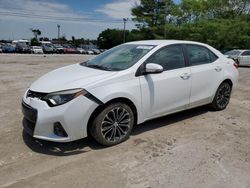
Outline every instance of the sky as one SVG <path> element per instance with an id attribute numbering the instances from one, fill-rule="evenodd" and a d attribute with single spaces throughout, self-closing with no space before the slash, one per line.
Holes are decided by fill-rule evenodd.
<path id="1" fill-rule="evenodd" d="M 73 35 L 75 38 L 96 39 L 100 32 L 108 28 L 112 28 L 123 29 L 123 18 L 128 18 L 126 26 L 127 29 L 131 29 L 135 28 L 134 22 L 132 21 L 131 8 L 139 4 L 141 0 L 0 0 L 0 39 L 10 40 L 19 39 L 29 39 L 33 37 L 33 33 L 31 32 L 31 28 L 41 30 L 42 34 L 41 37 L 57 38 L 57 25 L 60 24 L 60 35 L 70 39 Z M 174 0 L 177 3 L 181 0 Z"/>

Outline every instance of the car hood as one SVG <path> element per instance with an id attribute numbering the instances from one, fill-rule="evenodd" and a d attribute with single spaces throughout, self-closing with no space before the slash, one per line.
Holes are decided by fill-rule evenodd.
<path id="1" fill-rule="evenodd" d="M 116 72 L 105 71 L 86 67 L 79 64 L 76 64 L 64 67 L 63 67 L 50 72 L 41 77 L 37 80 L 30 86 L 30 90 L 38 92 L 48 93 L 53 92 L 71 89 L 80 88 L 85 88 L 90 85 L 94 83 L 116 74 Z"/>

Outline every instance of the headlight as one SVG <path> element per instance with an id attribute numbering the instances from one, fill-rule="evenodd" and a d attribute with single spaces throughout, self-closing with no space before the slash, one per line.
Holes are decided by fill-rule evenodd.
<path id="1" fill-rule="evenodd" d="M 58 92 L 51 93 L 46 95 L 42 100 L 45 100 L 48 104 L 50 106 L 56 106 L 64 104 L 68 102 L 77 97 L 82 95 L 83 96 L 87 94 L 87 92 L 83 89 L 75 89 L 71 90 L 67 90 Z"/>

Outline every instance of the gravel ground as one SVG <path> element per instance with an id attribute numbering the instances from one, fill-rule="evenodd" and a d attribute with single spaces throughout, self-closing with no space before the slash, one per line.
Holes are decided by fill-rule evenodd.
<path id="1" fill-rule="evenodd" d="M 0 159 L 0 187 L 117 187 L 193 187 L 238 187 L 245 188 L 250 187 L 250 68 L 239 68 L 240 78 L 238 87 L 233 94 L 230 104 L 226 110 L 218 112 L 211 111 L 206 107 L 201 107 L 154 120 L 135 127 L 129 140 L 116 146 L 106 148 L 97 144 L 92 140 L 88 138 L 73 142 L 64 144 L 47 142 L 33 139 L 24 133 L 22 128 L 21 99 L 23 94 L 32 82 L 45 73 L 56 68 L 66 65 L 79 62 L 94 56 L 74 55 L 14 55 L 0 54 Z"/>

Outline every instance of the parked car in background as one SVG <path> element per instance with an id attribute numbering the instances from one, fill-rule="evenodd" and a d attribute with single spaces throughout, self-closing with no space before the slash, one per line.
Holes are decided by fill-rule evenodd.
<path id="1" fill-rule="evenodd" d="M 101 53 L 99 49 L 92 49 L 92 51 L 95 52 L 93 53 L 97 55 Z"/>
<path id="2" fill-rule="evenodd" d="M 82 48 L 78 48 L 76 49 L 78 53 L 82 54 L 86 54 L 86 51 Z"/>
<path id="3" fill-rule="evenodd" d="M 31 49 L 31 53 L 36 54 L 43 54 L 43 50 L 41 46 L 32 46 Z"/>
<path id="4" fill-rule="evenodd" d="M 64 52 L 64 47 L 61 45 L 57 45 L 59 44 L 55 45 L 54 44 L 54 48 L 56 52 L 56 53 L 61 54 L 65 53 Z"/>
<path id="5" fill-rule="evenodd" d="M 10 44 L 3 44 L 2 48 L 2 52 L 5 53 L 12 53 L 16 52 L 16 49 L 14 45 Z"/>
<path id="6" fill-rule="evenodd" d="M 31 53 L 31 49 L 30 46 L 25 43 L 17 43 L 16 46 L 16 52 L 19 53 Z"/>
<path id="7" fill-rule="evenodd" d="M 217 50 L 210 46 L 202 43 L 187 41 L 165 40 L 149 40 L 132 42 L 120 45 L 109 50 L 86 62 L 72 65 L 57 69 L 43 76 L 32 84 L 23 96 L 22 109 L 24 117 L 23 122 L 24 130 L 35 138 L 58 142 L 67 142 L 83 138 L 90 134 L 97 142 L 108 146 L 120 143 L 128 139 L 134 125 L 139 124 L 151 119 L 208 104 L 215 110 L 224 110 L 229 103 L 232 89 L 238 84 L 238 67 L 233 60 L 227 58 Z"/>
<path id="8" fill-rule="evenodd" d="M 102 53 L 106 51 L 106 49 L 100 49 L 101 54 Z"/>
<path id="9" fill-rule="evenodd" d="M 250 50 L 233 50 L 226 52 L 224 55 L 229 58 L 233 59 L 237 62 L 239 66 L 241 65 L 245 66 L 243 65 L 250 65 Z"/>
<path id="10" fill-rule="evenodd" d="M 92 50 L 88 50 L 87 49 L 86 54 L 90 55 L 94 55 L 94 52 Z"/>
<path id="11" fill-rule="evenodd" d="M 53 44 L 48 43 L 44 43 L 43 45 L 42 43 L 42 48 L 44 53 L 47 54 L 52 54 L 56 52 L 55 48 L 54 48 Z"/>
<path id="12" fill-rule="evenodd" d="M 77 48 L 72 47 L 74 46 L 69 45 L 65 45 L 64 48 L 64 53 L 69 54 L 77 54 L 78 53 L 76 49 Z"/>
<path id="13" fill-rule="evenodd" d="M 2 45 L 0 43 L 0 53 L 2 53 Z"/>

